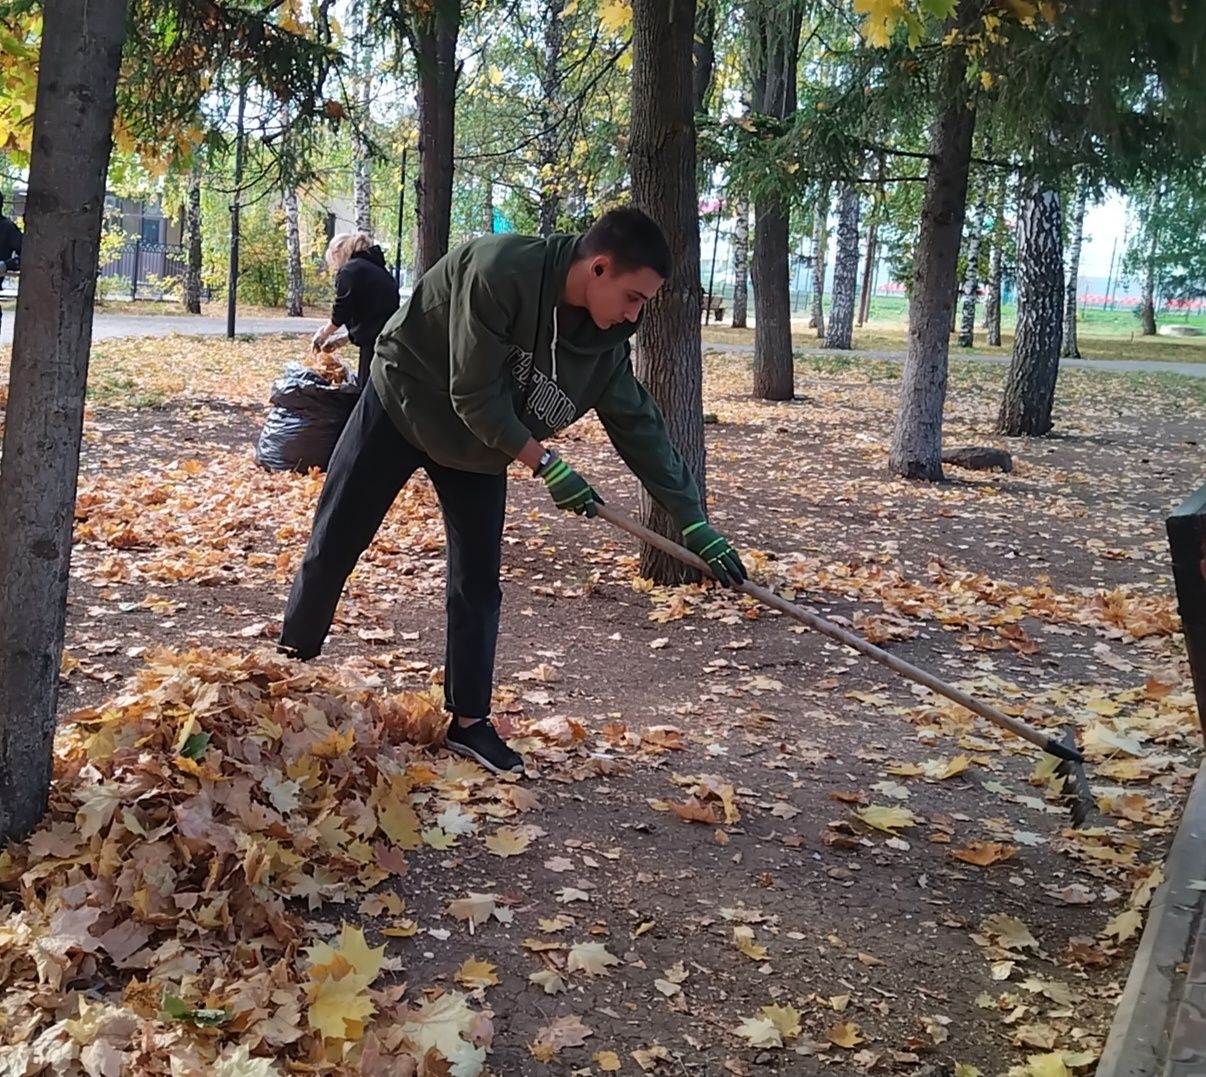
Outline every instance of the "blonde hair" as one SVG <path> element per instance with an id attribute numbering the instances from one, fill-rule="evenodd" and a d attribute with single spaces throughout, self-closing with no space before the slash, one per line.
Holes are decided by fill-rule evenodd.
<path id="1" fill-rule="evenodd" d="M 336 272 L 346 264 L 353 254 L 369 249 L 373 244 L 372 237 L 362 231 L 339 233 L 333 236 L 326 249 L 325 258 L 326 264 L 332 272 Z"/>

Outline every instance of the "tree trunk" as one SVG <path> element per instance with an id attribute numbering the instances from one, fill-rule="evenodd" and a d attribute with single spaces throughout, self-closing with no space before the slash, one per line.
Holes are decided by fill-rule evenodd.
<path id="1" fill-rule="evenodd" d="M 958 341 L 960 347 L 971 348 L 974 342 L 975 314 L 979 284 L 979 260 L 987 206 L 989 180 L 986 178 L 973 215 L 971 231 L 968 239 L 966 269 L 963 287 L 963 305 Z"/>
<path id="2" fill-rule="evenodd" d="M 198 165 L 194 163 L 190 176 L 185 212 L 188 253 L 187 265 L 184 273 L 183 292 L 184 304 L 187 311 L 192 314 L 201 314 L 202 278 L 202 243 L 200 170 Z"/>
<path id="3" fill-rule="evenodd" d="M 829 349 L 849 350 L 852 345 L 852 333 L 855 311 L 858 259 L 858 236 L 859 194 L 852 186 L 842 186 L 839 191 L 838 206 L 837 245 L 833 290 L 828 330 L 825 339 L 824 348 Z"/>
<path id="4" fill-rule="evenodd" d="M 1154 300 L 1155 292 L 1155 266 L 1158 249 L 1159 223 L 1159 209 L 1162 191 L 1158 184 L 1153 194 L 1148 219 L 1148 235 L 1149 247 L 1144 269 L 1140 314 L 1143 336 L 1157 335 Z"/>
<path id="5" fill-rule="evenodd" d="M 877 222 L 873 221 L 868 228 L 867 235 L 867 247 L 865 257 L 857 325 L 861 328 L 869 318 L 871 295 L 874 284 L 874 275 L 875 261 L 877 254 Z"/>
<path id="6" fill-rule="evenodd" d="M 1063 336 L 1060 356 L 1067 358 L 1080 358 L 1077 337 L 1077 308 L 1079 265 L 1082 247 L 1084 218 L 1087 199 L 1087 185 L 1082 181 L 1078 187 L 1071 220 L 1071 235 L 1069 247 L 1067 286 L 1065 297 Z"/>
<path id="7" fill-rule="evenodd" d="M 352 125 L 354 192 L 354 213 L 357 230 L 372 235 L 371 166 L 369 135 L 371 128 L 371 109 L 372 49 L 367 36 L 368 17 L 364 0 L 357 0 L 351 10 L 352 22 L 360 39 L 355 44 L 355 74 L 353 80 L 353 93 L 355 97 L 354 120 Z"/>
<path id="8" fill-rule="evenodd" d="M 1062 327 L 1064 281 L 1059 194 L 1039 180 L 1030 178 L 1023 187 L 1018 222 L 1018 313 L 1012 357 L 997 425 L 998 433 L 1010 436 L 1040 436 L 1049 432 L 1058 370 Z"/>
<path id="9" fill-rule="evenodd" d="M 104 196 L 126 15 L 126 0 L 46 0 L 25 215 L 25 234 L 12 353 L 3 458 L 0 467 L 0 574 L 0 842 L 20 840 L 38 823 L 47 808 L 52 771 L 52 753 L 65 625 L 74 511 Z"/>
<path id="10" fill-rule="evenodd" d="M 809 327 L 815 328 L 818 339 L 824 339 L 826 335 L 823 299 L 826 276 L 827 244 L 827 224 L 829 209 L 829 182 L 823 182 L 818 190 L 814 219 L 813 238 L 813 289 L 812 306 Z"/>
<path id="11" fill-rule="evenodd" d="M 742 200 L 737 203 L 733 246 L 734 284 L 731 325 L 735 328 L 747 328 L 747 321 L 749 259 L 749 217 L 750 207 L 748 202 Z"/>
<path id="12" fill-rule="evenodd" d="M 940 100 L 947 102 L 933 124 L 929 146 L 930 160 L 924 192 L 909 309 L 908 344 L 896 421 L 889 456 L 889 469 L 899 476 L 935 481 L 943 479 L 941 460 L 942 423 L 948 370 L 949 337 L 957 284 L 957 264 L 964 218 L 975 114 L 968 106 L 963 88 L 966 59 L 961 49 L 950 48 L 947 55 Z M 979 11 L 967 0 L 962 0 L 955 20 L 948 20 L 948 28 L 963 28 Z"/>
<path id="13" fill-rule="evenodd" d="M 998 238 L 993 241 L 989 263 L 989 274 L 986 287 L 985 304 L 985 317 L 986 343 L 990 346 L 997 347 L 1001 346 L 1001 318 L 1000 311 L 1001 293 L 1002 241 Z"/>
<path id="14" fill-rule="evenodd" d="M 461 0 L 434 0 L 425 14 L 414 17 L 414 39 L 419 78 L 418 97 L 418 144 L 420 163 L 416 186 L 418 229 L 415 270 L 420 276 L 447 252 L 450 232 L 453 164 L 455 90 L 459 72 L 455 54 L 461 15 Z"/>
<path id="15" fill-rule="evenodd" d="M 563 118 L 560 114 L 560 64 L 564 41 L 564 21 L 562 14 L 567 0 L 545 0 L 544 65 L 541 77 L 540 132 L 538 140 L 538 174 L 541 182 L 539 228 L 541 236 L 550 236 L 555 232 L 562 199 L 561 178 L 564 167 L 559 146 L 559 128 Z"/>
<path id="16" fill-rule="evenodd" d="M 671 277 L 647 305 L 638 340 L 635 369 L 665 415 L 671 439 L 695 475 L 702 498 L 706 489 L 702 396 L 700 246 L 696 176 L 696 142 L 692 94 L 692 49 L 696 0 L 634 0 L 630 158 L 634 204 L 648 212 L 664 231 L 674 260 Z M 651 546 L 642 545 L 640 574 L 664 584 L 699 578 L 695 572 Z M 676 539 L 680 533 L 671 517 L 641 490 L 641 517 L 646 526 Z"/>
<path id="17" fill-rule="evenodd" d="M 708 97 L 712 82 L 715 60 L 716 0 L 699 0 L 696 16 L 696 31 L 693 46 L 693 110 L 696 115 L 706 113 Z"/>
<path id="18" fill-rule="evenodd" d="M 488 235 L 494 233 L 494 212 L 493 185 L 490 181 L 486 183 L 485 195 L 483 204 L 482 227 L 483 233 Z"/>
<path id="19" fill-rule="evenodd" d="M 755 304 L 754 396 L 767 400 L 791 400 L 794 395 L 794 379 L 788 255 L 789 239 L 789 209 L 777 193 L 763 194 L 755 203 L 755 235 L 752 270 Z M 753 112 L 785 119 L 791 116 L 797 108 L 796 77 L 802 16 L 797 4 L 784 5 L 777 0 L 749 0 L 747 7 L 748 38 L 751 50 L 752 91 L 751 102 Z"/>
<path id="20" fill-rule="evenodd" d="M 303 317 L 303 278 L 300 237 L 298 200 L 296 187 L 290 182 L 286 187 L 283 198 L 286 223 L 287 266 L 286 295 L 286 312 L 288 316 Z"/>

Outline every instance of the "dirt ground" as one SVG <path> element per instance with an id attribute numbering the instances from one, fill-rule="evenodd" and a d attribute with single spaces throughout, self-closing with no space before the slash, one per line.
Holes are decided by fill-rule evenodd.
<path id="1" fill-rule="evenodd" d="M 708 488 L 713 523 L 742 550 L 759 580 L 1052 732 L 1073 724 L 1086 747 L 1101 811 L 1080 832 L 1036 768 L 1036 751 L 747 599 L 705 587 L 659 588 L 635 579 L 635 546 L 602 523 L 557 514 L 540 484 L 513 475 L 505 536 L 503 625 L 498 657 L 498 714 L 531 760 L 519 852 L 501 854 L 476 840 L 408 852 L 406 877 L 392 881 L 418 933 L 383 935 L 380 905 L 300 907 L 312 942 L 351 919 L 387 954 L 385 980 L 431 1000 L 471 959 L 490 963 L 499 982 L 470 990 L 473 1003 L 494 1013 L 488 1071 L 497 1074 L 1007 1074 L 1090 1072 L 1097 1058 L 1200 744 L 1171 594 L 1162 519 L 1206 471 L 1201 409 L 1167 380 L 1073 372 L 1063 377 L 1055 436 L 1026 443 L 991 435 L 1001 371 L 956 365 L 948 408 L 947 442 L 1003 445 L 1015 455 L 1012 474 L 949 471 L 946 484 L 918 487 L 886 476 L 895 369 L 872 363 L 801 363 L 796 402 L 774 405 L 749 400 L 747 356 L 707 356 Z M 224 393 L 197 384 L 168 393 L 161 408 L 92 407 L 85 434 L 61 711 L 65 724 L 136 689 L 122 686 L 160 646 L 247 654 L 272 643 L 321 479 L 259 472 L 250 458 L 277 355 L 246 343 L 246 363 Z M 319 670 L 358 680 L 378 692 L 423 691 L 438 683 L 442 658 L 442 534 L 431 489 L 416 479 L 352 579 Z M 593 421 L 584 421 L 558 446 L 614 506 L 635 511 L 637 487 Z M 486 830 L 508 784 L 477 776 L 454 797 Z M 469 893 L 490 893 L 514 915 L 466 929 L 447 904 Z M 571 1016 L 585 1023 L 584 1046 L 538 1047 Z M 601 942 L 616 963 L 586 972 L 569 948 Z M 543 969 L 564 981 L 557 994 L 528 979 Z M 131 346 L 123 370 L 162 361 Z"/>

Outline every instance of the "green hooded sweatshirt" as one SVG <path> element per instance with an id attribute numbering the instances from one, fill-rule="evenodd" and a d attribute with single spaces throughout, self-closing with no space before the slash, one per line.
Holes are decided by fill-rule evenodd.
<path id="1" fill-rule="evenodd" d="M 473 239 L 443 257 L 417 281 L 412 297 L 389 319 L 379 337 L 371 370 L 372 382 L 386 410 L 404 437 L 441 466 L 491 475 L 503 472 L 531 437 L 543 440 L 594 408 L 620 457 L 681 528 L 705 518 L 697 487 L 689 468 L 671 443 L 661 411 L 632 372 L 629 338 L 637 327 L 627 322 L 608 330 L 598 330 L 586 310 L 558 304 L 579 237 L 561 234 L 545 239 L 504 234 Z"/>

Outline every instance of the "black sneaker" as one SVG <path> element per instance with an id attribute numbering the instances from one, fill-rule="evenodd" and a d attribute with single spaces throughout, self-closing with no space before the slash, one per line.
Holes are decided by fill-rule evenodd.
<path id="1" fill-rule="evenodd" d="M 522 773 L 525 768 L 523 758 L 510 749 L 500 737 L 489 720 L 480 720 L 467 727 L 462 727 L 454 716 L 446 733 L 446 742 L 450 750 L 474 760 L 495 774 L 512 773 Z"/>

